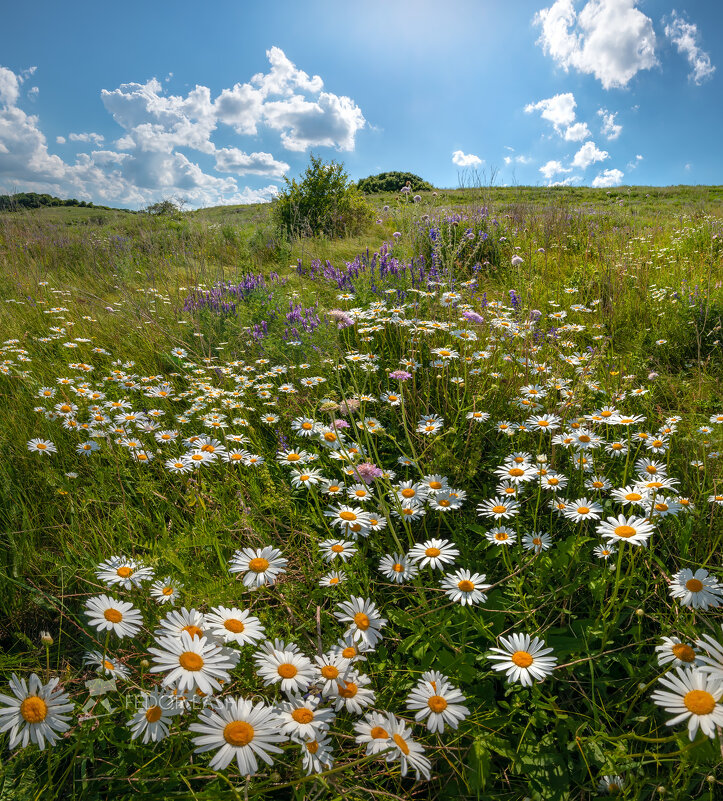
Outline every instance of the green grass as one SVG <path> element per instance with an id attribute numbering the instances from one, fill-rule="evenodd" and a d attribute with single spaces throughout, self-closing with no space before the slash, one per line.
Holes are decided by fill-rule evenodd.
<path id="1" fill-rule="evenodd" d="M 1 746 L 0 798 L 344 798 L 596 799 L 601 776 L 623 776 L 622 798 L 717 798 L 721 793 L 720 736 L 689 741 L 685 725 L 666 727 L 667 714 L 650 700 L 664 672 L 653 649 L 667 636 L 693 644 L 705 633 L 721 640 L 719 612 L 690 610 L 670 597 L 668 581 L 678 570 L 704 568 L 720 582 L 723 508 L 707 499 L 723 491 L 720 457 L 723 428 L 708 421 L 722 412 L 723 220 L 721 186 L 588 190 L 517 187 L 427 192 L 417 204 L 389 196 L 372 197 L 379 219 L 358 239 L 282 242 L 273 230 L 268 206 L 209 208 L 170 219 L 78 208 L 54 208 L 0 215 L 0 362 L 0 459 L 0 694 L 12 674 L 60 678 L 74 705 L 71 731 L 47 752 Z M 356 716 L 341 710 L 331 730 L 336 765 L 321 776 L 305 776 L 297 746 L 286 742 L 274 765 L 247 781 L 234 762 L 221 772 L 209 768 L 209 755 L 194 754 L 191 712 L 175 720 L 171 736 L 155 746 L 132 740 L 127 726 L 137 694 L 159 685 L 147 662 L 153 633 L 166 611 L 143 589 L 107 589 L 94 572 L 101 562 L 121 553 L 184 585 L 180 605 L 207 612 L 216 605 L 248 607 L 266 628 L 266 636 L 295 643 L 309 657 L 333 646 L 345 630 L 333 613 L 352 596 L 371 598 L 388 621 L 380 646 L 357 666 L 376 693 L 374 707 L 405 719 L 432 762 L 429 782 L 400 777 L 400 762 L 366 757 L 353 741 Z M 627 544 L 607 562 L 594 556 L 597 523 L 569 521 L 548 507 L 553 494 L 530 481 L 520 493 L 520 513 L 504 521 L 519 540 L 513 547 L 491 545 L 486 536 L 496 523 L 475 508 L 497 494 L 497 469 L 515 451 L 544 456 L 543 469 L 566 476 L 565 500 L 587 497 L 603 506 L 602 516 L 645 513 L 619 504 L 609 492 L 634 482 L 636 460 L 650 455 L 679 482 L 663 496 L 688 498 L 694 509 L 667 516 L 649 509 L 655 527 L 646 549 Z M 372 396 L 348 416 L 347 442 L 365 450 L 365 459 L 397 474 L 372 483 L 384 528 L 358 540 L 358 552 L 345 564 L 324 562 L 319 543 L 340 533 L 323 513 L 341 499 L 291 485 L 289 468 L 277 463 L 276 449 L 294 446 L 319 455 L 312 467 L 336 482 L 354 483 L 321 442 L 296 438 L 289 424 L 302 415 L 330 424 L 345 398 Z M 66 429 L 42 412 L 66 401 L 78 405 L 77 422 L 91 421 L 93 401 L 57 382 L 65 376 L 140 410 L 161 409 L 160 428 L 181 431 L 177 444 L 160 446 L 148 431 L 128 429 L 155 458 L 148 464 L 136 462 L 107 421 L 98 452 L 86 457 L 75 453 L 88 432 Z M 460 553 L 451 569 L 467 568 L 493 586 L 483 604 L 462 607 L 443 594 L 440 572 L 424 568 L 406 584 L 396 585 L 378 571 L 379 560 L 430 538 L 450 539 Z M 564 379 L 541 400 L 541 410 L 560 418 L 559 434 L 590 426 L 604 443 L 629 444 L 629 458 L 616 458 L 602 448 L 587 452 L 610 489 L 597 491 L 563 442 L 524 428 L 510 437 L 497 430 L 497 422 L 525 423 L 532 413 L 521 387 Z M 469 713 L 457 729 L 433 735 L 406 709 L 405 698 L 427 670 L 439 670 L 464 694 Z M 557 657 L 557 670 L 531 688 L 504 681 L 487 657 L 513 631 L 540 637 Z M 163 468 L 166 458 L 184 453 L 181 439 L 199 433 L 222 440 L 232 432 L 248 439 L 238 446 L 266 459 L 259 468 L 219 462 L 179 476 Z M 467 497 L 457 511 L 433 510 L 416 520 L 402 519 L 392 485 L 439 473 Z M 145 626 L 133 639 L 107 638 L 89 627 L 83 604 L 103 592 L 135 603 Z M 289 564 L 278 582 L 250 594 L 227 568 L 234 550 L 270 545 L 282 551 Z M 193 287 L 240 281 L 249 272 L 266 276 L 267 286 L 235 299 L 235 311 L 183 308 Z M 282 700 L 257 674 L 248 644 L 222 695 Z M 342 287 L 320 276 L 314 260 L 340 268 L 393 242 L 385 274 L 362 269 Z M 129 668 L 129 680 L 91 696 L 94 668 L 82 662 L 86 650 L 106 652 Z M 607 404 L 644 419 L 627 429 L 584 419 Z M 316 329 L 288 335 L 290 301 L 320 315 Z M 536 555 L 519 543 L 530 530 L 550 533 L 551 548 Z M 655 456 L 644 444 L 679 415 L 665 452 Z M 437 280 L 423 291 L 404 266 L 421 259 Z M 416 430 L 422 414 L 443 417 L 442 429 L 432 437 Z M 29 439 L 51 439 L 59 451 L 47 456 L 27 451 Z M 421 365 L 407 383 L 389 377 L 408 358 Z M 452 347 L 464 358 L 433 366 L 434 349 Z M 353 310 L 355 325 L 338 329 L 330 309 Z M 322 588 L 320 577 L 341 567 L 347 581 Z M 205 428 L 200 415 L 226 415 L 224 429 Z M 146 394 L 166 381 L 174 388 L 171 400 Z M 443 300 L 453 281 L 463 306 L 455 308 Z M 402 407 L 378 400 L 389 391 L 403 394 Z M 368 371 L 347 357 L 371 353 Z M 452 337 L 456 328 L 475 332 L 476 341 Z M 490 414 L 487 423 L 467 420 L 473 410 Z M 255 340 L 253 330 L 264 320 L 269 335 Z M 41 386 L 57 389 L 51 400 L 37 397 Z M 480 313 L 479 322 L 461 319 L 464 308 Z M 376 418 L 384 430 L 370 431 L 363 419 Z M 54 638 L 47 650 L 39 640 L 44 629 Z M 301 379 L 324 377 L 316 387 Z"/>

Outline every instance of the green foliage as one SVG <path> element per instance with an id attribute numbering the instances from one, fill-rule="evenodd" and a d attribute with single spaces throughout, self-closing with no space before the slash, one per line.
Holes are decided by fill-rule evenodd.
<path id="1" fill-rule="evenodd" d="M 24 192 L 11 195 L 0 195 L 0 211 L 17 211 L 23 209 L 35 209 L 43 207 L 73 206 L 84 208 L 99 208 L 104 209 L 109 208 L 104 206 L 94 206 L 93 202 L 79 201 L 75 198 L 69 199 L 63 199 L 47 194 L 40 194 L 32 192 Z"/>
<path id="2" fill-rule="evenodd" d="M 302 180 L 285 178 L 286 185 L 274 202 L 274 215 L 279 226 L 289 238 L 319 236 L 334 238 L 358 234 L 371 222 L 373 211 L 350 180 L 341 163 L 334 161 L 326 163 L 312 154 Z"/>
<path id="3" fill-rule="evenodd" d="M 392 171 L 381 173 L 359 180 L 357 184 L 358 189 L 366 194 L 370 194 L 388 192 L 399 192 L 403 187 L 408 186 L 412 192 L 425 191 L 431 191 L 434 187 L 429 183 L 416 174 L 406 172 Z"/>

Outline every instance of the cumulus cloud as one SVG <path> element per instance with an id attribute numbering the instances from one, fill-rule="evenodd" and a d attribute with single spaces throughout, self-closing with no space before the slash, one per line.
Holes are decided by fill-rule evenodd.
<path id="1" fill-rule="evenodd" d="M 563 127 L 572 125 L 575 121 L 575 114 L 576 102 L 573 93 L 564 93 L 526 105 L 524 109 L 526 113 L 540 112 L 542 118 L 547 120 L 552 123 L 556 131 L 559 133 Z"/>
<path id="2" fill-rule="evenodd" d="M 593 163 L 606 160 L 609 156 L 608 152 L 598 149 L 593 141 L 588 141 L 578 150 L 573 159 L 573 166 L 578 167 L 584 170 Z"/>
<path id="3" fill-rule="evenodd" d="M 270 153 L 258 152 L 247 154 L 236 148 L 222 148 L 215 151 L 216 169 L 221 172 L 234 173 L 241 175 L 249 174 L 264 175 L 279 177 L 289 170 L 289 164 L 275 160 Z"/>
<path id="4" fill-rule="evenodd" d="M 75 142 L 88 143 L 99 145 L 104 142 L 104 136 L 100 134 L 92 132 L 87 132 L 85 133 L 70 133 L 68 136 L 68 140 Z"/>
<path id="5" fill-rule="evenodd" d="M 551 160 L 538 169 L 545 179 L 550 180 L 555 175 L 563 173 L 568 173 L 572 171 L 571 168 L 564 168 L 561 162 L 556 160 Z"/>
<path id="6" fill-rule="evenodd" d="M 636 168 L 643 159 L 644 157 L 639 154 L 634 157 L 634 159 L 628 162 L 627 166 L 628 170 L 632 170 Z"/>
<path id="7" fill-rule="evenodd" d="M 473 154 L 466 154 L 461 150 L 457 150 L 453 152 L 452 161 L 456 166 L 463 168 L 471 167 L 473 168 L 481 166 L 484 160 Z"/>
<path id="8" fill-rule="evenodd" d="M 610 112 L 605 108 L 599 108 L 596 114 L 601 117 L 602 122 L 601 127 L 601 132 L 609 140 L 614 140 L 618 138 L 622 131 L 622 126 L 616 123 L 615 118 L 618 112 Z"/>
<path id="9" fill-rule="evenodd" d="M 624 173 L 618 169 L 605 169 L 602 173 L 598 174 L 592 182 L 592 187 L 597 188 L 611 187 L 620 185 L 624 176 Z"/>
<path id="10" fill-rule="evenodd" d="M 534 22 L 542 28 L 538 41 L 544 52 L 566 71 L 572 68 L 582 73 L 595 75 L 605 89 L 626 86 L 639 71 L 652 68 L 659 63 L 656 54 L 656 38 L 651 19 L 636 7 L 637 0 L 589 0 L 577 14 L 572 0 L 556 0 L 551 7 L 542 9 L 535 15 Z"/>
<path id="11" fill-rule="evenodd" d="M 521 154 L 517 156 L 504 156 L 504 164 L 508 166 L 514 164 L 526 165 L 532 163 L 532 158 Z"/>
<path id="12" fill-rule="evenodd" d="M 583 122 L 579 122 L 567 127 L 564 134 L 564 139 L 568 141 L 582 141 L 592 135 L 586 123 Z"/>
<path id="13" fill-rule="evenodd" d="M 665 35 L 676 47 L 679 53 L 686 57 L 691 68 L 689 78 L 698 85 L 711 77 L 715 71 L 716 67 L 712 65 L 710 55 L 700 48 L 700 36 L 697 25 L 688 22 L 674 10 L 669 20 L 662 20 L 666 23 L 664 31 Z"/>
<path id="14" fill-rule="evenodd" d="M 19 84 L 18 77 L 10 70 L 4 67 L 0 66 L 0 101 L 3 105 L 12 106 L 17 102 L 19 93 Z"/>

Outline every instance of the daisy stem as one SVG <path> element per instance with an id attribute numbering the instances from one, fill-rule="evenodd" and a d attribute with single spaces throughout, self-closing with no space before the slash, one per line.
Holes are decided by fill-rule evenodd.
<path id="1" fill-rule="evenodd" d="M 602 614 L 602 618 L 605 623 L 602 637 L 601 652 L 605 648 L 608 638 L 611 625 L 607 623 L 607 618 L 615 603 L 618 594 L 623 556 L 625 543 L 621 541 L 618 553 L 618 557 L 615 582 L 610 600 L 607 605 Z"/>

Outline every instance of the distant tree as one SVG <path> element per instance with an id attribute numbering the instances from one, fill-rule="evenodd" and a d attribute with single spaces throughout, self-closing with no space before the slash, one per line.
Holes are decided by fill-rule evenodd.
<path id="1" fill-rule="evenodd" d="M 181 209 L 175 200 L 167 198 L 161 201 L 148 205 L 143 211 L 148 214 L 154 216 L 174 216 L 180 213 Z"/>
<path id="2" fill-rule="evenodd" d="M 327 163 L 312 154 L 309 165 L 300 181 L 285 177 L 285 185 L 274 202 L 274 218 L 287 237 L 321 235 L 332 237 L 357 234 L 365 228 L 373 217 L 373 211 L 345 172 L 343 164 L 333 161 Z"/>
<path id="3" fill-rule="evenodd" d="M 425 191 L 431 191 L 434 187 L 418 175 L 406 172 L 392 171 L 394 172 L 386 172 L 371 176 L 360 180 L 357 184 L 358 189 L 364 193 L 369 194 L 383 192 L 399 192 L 403 187 L 408 186 L 412 192 Z"/>

